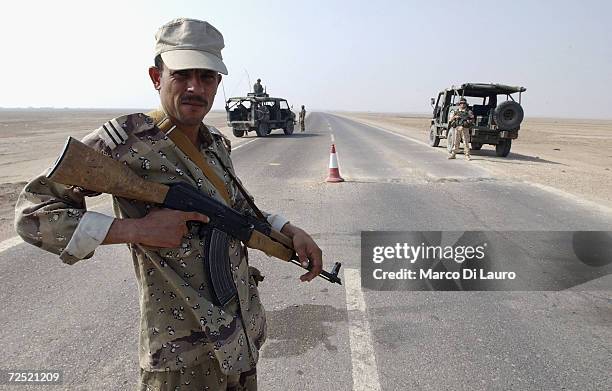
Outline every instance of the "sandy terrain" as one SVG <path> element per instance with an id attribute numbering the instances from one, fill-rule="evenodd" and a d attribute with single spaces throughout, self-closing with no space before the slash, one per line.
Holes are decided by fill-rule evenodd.
<path id="1" fill-rule="evenodd" d="M 472 151 L 473 164 L 479 164 L 495 173 L 497 177 L 524 181 L 555 188 L 571 194 L 585 200 L 592 201 L 608 208 L 612 207 L 612 133 L 612 120 L 584 120 L 528 118 L 522 124 L 518 139 L 514 140 L 510 154 L 505 158 L 496 158 L 494 147 L 486 144 L 481 151 Z M 431 120 L 424 117 L 395 114 L 355 113 L 337 113 L 344 116 L 372 125 L 378 125 L 413 138 L 427 142 Z M 446 152 L 446 140 L 441 140 L 439 150 Z M 441 159 L 446 157 L 441 153 Z"/>
<path id="2" fill-rule="evenodd" d="M 28 180 L 41 173 L 54 162 L 68 136 L 81 138 L 110 119 L 130 112 L 149 111 L 145 110 L 68 110 L 0 110 L 0 241 L 15 236 L 13 229 L 14 209 L 14 204 L 20 192 Z M 206 122 L 223 130 L 226 125 L 225 118 L 225 112 L 211 112 L 207 118 Z"/>

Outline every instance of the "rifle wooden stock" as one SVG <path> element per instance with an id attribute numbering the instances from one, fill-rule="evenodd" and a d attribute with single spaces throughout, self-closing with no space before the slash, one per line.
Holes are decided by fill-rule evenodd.
<path id="1" fill-rule="evenodd" d="M 143 180 L 123 164 L 98 152 L 70 136 L 66 143 L 63 152 L 56 161 L 51 171 L 47 176 L 51 180 L 62 184 L 78 186 L 88 190 L 115 195 L 121 197 L 159 204 L 163 203 L 168 191 L 168 186 Z"/>

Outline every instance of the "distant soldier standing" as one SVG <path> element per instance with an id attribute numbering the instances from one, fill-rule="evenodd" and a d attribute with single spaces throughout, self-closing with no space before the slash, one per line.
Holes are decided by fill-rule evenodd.
<path id="1" fill-rule="evenodd" d="M 261 79 L 258 78 L 256 83 L 254 84 L 253 89 L 255 94 L 258 95 L 262 94 L 264 93 L 264 89 L 262 85 L 261 84 Z"/>
<path id="2" fill-rule="evenodd" d="M 305 106 L 303 105 L 301 106 L 301 110 L 299 113 L 299 119 L 301 132 L 304 132 L 305 130 L 305 119 L 306 113 Z"/>
<path id="3" fill-rule="evenodd" d="M 450 125 L 454 127 L 455 129 L 453 140 L 448 140 L 453 142 L 453 146 L 452 151 L 448 159 L 456 159 L 456 154 L 459 150 L 461 141 L 463 138 L 464 146 L 464 152 L 466 160 L 471 160 L 470 153 L 470 148 L 469 144 L 470 140 L 470 130 L 474 123 L 474 116 L 472 111 L 468 107 L 466 98 L 461 98 L 459 102 L 459 107 L 453 114 L 450 121 Z"/>

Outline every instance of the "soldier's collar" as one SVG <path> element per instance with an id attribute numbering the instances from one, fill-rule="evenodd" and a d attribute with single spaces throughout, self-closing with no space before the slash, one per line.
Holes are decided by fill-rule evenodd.
<path id="1" fill-rule="evenodd" d="M 157 109 L 147 113 L 146 115 L 153 119 L 156 126 L 165 134 L 171 129 L 174 125 L 168 116 L 165 112 L 161 106 Z M 203 123 L 201 123 L 198 129 L 200 144 L 199 148 L 207 148 L 213 143 L 213 139 L 211 134 L 207 126 Z"/>

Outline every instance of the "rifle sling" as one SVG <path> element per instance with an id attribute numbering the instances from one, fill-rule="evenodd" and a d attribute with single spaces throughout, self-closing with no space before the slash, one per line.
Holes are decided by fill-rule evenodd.
<path id="1" fill-rule="evenodd" d="M 222 179 L 218 176 L 204 159 L 202 155 L 186 136 L 181 131 L 175 131 L 176 127 L 166 115 L 161 110 L 157 110 L 146 114 L 155 120 L 157 127 L 169 137 L 173 142 L 187 157 L 194 162 L 219 193 L 227 205 L 231 206 L 231 199 L 228 191 Z"/>

